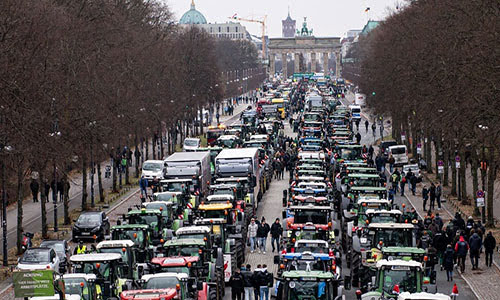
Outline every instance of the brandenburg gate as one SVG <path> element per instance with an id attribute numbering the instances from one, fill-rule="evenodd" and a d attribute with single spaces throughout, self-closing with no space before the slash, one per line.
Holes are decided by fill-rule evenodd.
<path id="1" fill-rule="evenodd" d="M 317 56 L 322 55 L 323 72 L 327 73 L 328 69 L 329 53 L 335 53 L 336 61 L 336 76 L 340 78 L 340 48 L 341 50 L 340 38 L 336 37 L 317 37 L 313 36 L 312 31 L 307 28 L 306 18 L 304 18 L 303 26 L 301 30 L 297 30 L 297 35 L 293 38 L 271 38 L 269 41 L 269 52 L 270 74 L 272 75 L 276 73 L 275 64 L 275 56 L 281 54 L 281 57 L 283 74 L 287 74 L 287 58 L 289 53 L 294 54 L 294 72 L 298 73 L 307 71 L 300 65 L 301 56 L 305 59 L 309 53 L 310 56 L 311 64 L 311 72 L 317 72 L 320 70 L 316 70 L 316 60 Z"/>

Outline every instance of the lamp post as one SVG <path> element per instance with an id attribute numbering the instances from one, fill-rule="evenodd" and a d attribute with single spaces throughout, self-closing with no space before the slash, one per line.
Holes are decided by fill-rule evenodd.
<path id="1" fill-rule="evenodd" d="M 2 156 L 1 163 L 1 169 L 2 175 L 1 173 L 2 195 L 2 219 L 3 241 L 3 266 L 8 266 L 8 259 L 7 236 L 7 220 L 6 216 L 7 210 L 7 199 L 5 187 L 5 164 L 4 159 Z M 1 148 L 2 153 L 5 148 L 5 144 L 4 146 L 2 143 Z"/>
<path id="2" fill-rule="evenodd" d="M 96 121 L 91 121 L 90 123 L 89 121 L 90 141 L 90 174 L 91 196 L 91 207 L 94 208 L 95 206 L 95 201 L 94 182 L 95 166 L 93 150 L 93 131 L 95 127 L 96 123 Z"/>
<path id="3" fill-rule="evenodd" d="M 53 181 L 54 183 L 52 187 L 53 191 L 52 196 L 53 194 L 53 202 L 54 210 L 53 208 L 54 216 L 54 232 L 58 232 L 58 221 L 57 198 L 57 173 L 56 160 L 54 155 L 53 164 Z M 56 109 L 56 99 L 52 98 L 51 108 L 54 120 L 52 133 L 50 134 L 54 139 L 54 145 L 56 145 L 56 138 L 62 134 L 59 130 L 58 125 L 58 119 Z"/>

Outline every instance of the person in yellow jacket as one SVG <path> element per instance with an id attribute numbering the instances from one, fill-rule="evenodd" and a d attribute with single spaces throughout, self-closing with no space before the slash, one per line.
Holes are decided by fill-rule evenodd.
<path id="1" fill-rule="evenodd" d="M 80 241 L 78 246 L 74 249 L 74 254 L 85 254 L 87 250 L 85 244 L 84 246 L 83 241 Z"/>

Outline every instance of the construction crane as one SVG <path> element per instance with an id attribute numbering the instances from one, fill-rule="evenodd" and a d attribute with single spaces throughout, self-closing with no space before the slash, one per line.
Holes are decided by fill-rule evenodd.
<path id="1" fill-rule="evenodd" d="M 265 39 L 266 25 L 267 15 L 263 16 L 261 19 L 251 18 L 240 18 L 235 15 L 231 17 L 228 19 L 240 21 L 257 23 L 261 24 L 262 30 L 262 35 L 261 39 L 262 43 L 262 59 L 265 60 L 266 58 L 266 43 Z"/>

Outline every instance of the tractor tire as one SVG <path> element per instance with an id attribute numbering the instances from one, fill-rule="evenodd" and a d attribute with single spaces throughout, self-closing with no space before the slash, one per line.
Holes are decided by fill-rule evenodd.
<path id="1" fill-rule="evenodd" d="M 215 288 L 211 288 L 209 292 L 208 299 L 206 300 L 219 300 L 223 298 L 219 298 L 217 292 L 217 287 Z"/>
<path id="2" fill-rule="evenodd" d="M 224 265 L 224 258 L 222 248 L 217 248 L 216 253 L 216 266 L 221 268 L 223 271 Z"/>
<path id="3" fill-rule="evenodd" d="M 352 256 L 351 267 L 350 269 L 352 284 L 353 287 L 360 287 L 360 268 L 361 266 L 360 255 L 356 254 L 353 253 Z"/>

